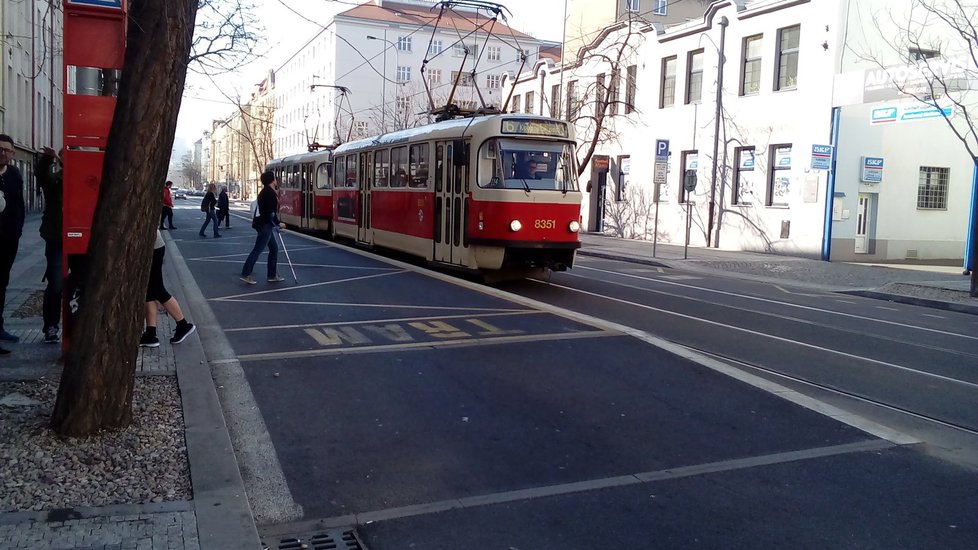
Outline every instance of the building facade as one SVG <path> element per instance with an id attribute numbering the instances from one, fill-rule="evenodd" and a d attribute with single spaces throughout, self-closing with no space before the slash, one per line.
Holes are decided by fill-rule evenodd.
<path id="1" fill-rule="evenodd" d="M 531 109 L 577 121 L 582 178 L 590 189 L 581 210 L 588 229 L 626 237 L 738 249 L 855 261 L 960 260 L 964 255 L 974 178 L 974 162 L 945 120 L 888 78 L 917 70 L 917 61 L 909 61 L 905 44 L 893 44 L 896 29 L 865 22 L 889 17 L 893 27 L 914 27 L 911 11 L 891 11 L 889 2 L 834 0 L 718 0 L 708 5 L 697 20 L 671 26 L 623 20 L 605 28 L 578 56 L 561 65 L 543 63 L 507 81 L 517 95 L 544 95 Z M 964 100 L 976 81 L 972 73 L 955 73 Z M 963 46 L 948 46 L 945 30 L 944 51 L 929 53 L 937 59 L 957 58 Z M 891 124 L 880 117 L 893 112 L 911 114 Z M 668 141 L 668 153 L 656 161 L 657 141 Z M 823 163 L 825 150 L 834 150 L 835 171 Z"/>
<path id="2" fill-rule="evenodd" d="M 25 176 L 25 203 L 29 211 L 39 210 L 43 205 L 37 192 L 32 165 L 34 154 L 44 147 L 61 149 L 63 129 L 63 32 L 61 3 L 44 0 L 0 0 L 0 19 L 3 31 L 4 66 L 0 74 L 0 132 L 11 136 L 15 143 L 16 155 L 13 162 Z"/>

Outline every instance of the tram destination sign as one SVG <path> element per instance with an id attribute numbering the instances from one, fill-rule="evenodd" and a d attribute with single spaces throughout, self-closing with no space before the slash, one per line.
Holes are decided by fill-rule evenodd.
<path id="1" fill-rule="evenodd" d="M 502 122 L 501 133 L 508 134 L 536 135 L 554 137 L 568 137 L 568 131 L 566 123 L 558 121 L 525 119 L 504 119 Z"/>

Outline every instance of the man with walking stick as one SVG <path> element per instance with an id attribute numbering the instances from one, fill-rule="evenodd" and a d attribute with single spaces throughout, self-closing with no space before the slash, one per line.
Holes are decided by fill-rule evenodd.
<path id="1" fill-rule="evenodd" d="M 260 179 L 263 187 L 257 198 L 257 210 L 251 226 L 258 231 L 256 242 L 243 267 L 240 279 L 248 284 L 254 284 L 258 282 L 251 276 L 255 265 L 262 251 L 267 247 L 268 251 L 267 270 L 267 281 L 272 283 L 284 281 L 284 278 L 277 275 L 277 267 L 278 245 L 274 237 L 274 232 L 279 229 L 285 229 L 285 224 L 279 222 L 277 215 L 278 204 L 276 191 L 278 183 L 274 175 L 270 170 L 262 173 Z"/>

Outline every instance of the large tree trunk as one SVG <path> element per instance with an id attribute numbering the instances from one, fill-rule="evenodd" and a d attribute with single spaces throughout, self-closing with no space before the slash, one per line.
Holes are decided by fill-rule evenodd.
<path id="1" fill-rule="evenodd" d="M 155 236 L 160 217 L 162 189 L 167 171 L 186 74 L 199 0 L 132 0 L 129 7 L 126 53 L 118 99 L 108 139 L 101 182 L 88 253 L 88 268 L 68 353 L 51 422 L 52 429 L 64 436 L 80 436 L 122 428 L 130 424 L 137 344 L 143 322 L 145 295 Z"/>

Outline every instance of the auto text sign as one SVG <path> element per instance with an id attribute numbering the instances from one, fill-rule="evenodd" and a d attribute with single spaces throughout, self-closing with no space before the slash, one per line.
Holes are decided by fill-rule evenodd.
<path id="1" fill-rule="evenodd" d="M 831 169 L 831 163 L 833 148 L 831 145 L 818 145 L 812 144 L 811 163 L 811 169 L 816 170 L 827 170 Z"/>
<path id="2" fill-rule="evenodd" d="M 668 160 L 669 152 L 669 140 L 656 139 L 656 143 L 655 158 L 656 162 L 665 162 Z"/>
<path id="3" fill-rule="evenodd" d="M 882 180 L 884 161 L 883 157 L 862 157 L 860 182 L 869 183 L 880 183 Z"/>

